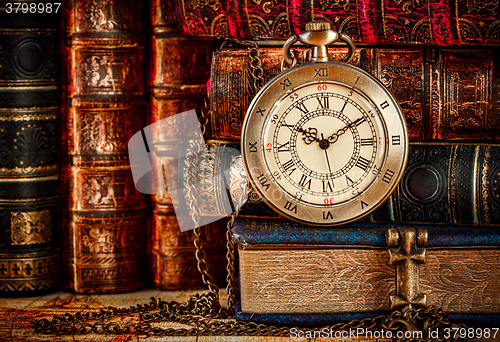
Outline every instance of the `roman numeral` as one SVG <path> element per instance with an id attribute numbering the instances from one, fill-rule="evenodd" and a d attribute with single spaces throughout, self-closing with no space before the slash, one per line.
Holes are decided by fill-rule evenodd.
<path id="1" fill-rule="evenodd" d="M 354 183 L 346 174 L 345 178 L 346 176 L 346 182 L 348 186 L 352 185 Z"/>
<path id="2" fill-rule="evenodd" d="M 382 181 L 388 184 L 389 184 L 392 179 L 392 178 L 394 174 L 395 173 L 391 170 L 387 169 L 382 179 Z"/>
<path id="3" fill-rule="evenodd" d="M 289 79 L 288 78 L 286 79 L 282 82 L 280 82 L 280 86 L 281 84 L 283 88 L 281 89 L 284 90 L 288 87 L 291 86 L 291 83 Z"/>
<path id="4" fill-rule="evenodd" d="M 356 83 L 358 82 L 360 78 L 359 75 L 354 83 L 354 84 L 358 84 Z"/>
<path id="5" fill-rule="evenodd" d="M 283 167 L 286 173 L 287 171 L 289 176 L 290 175 L 296 170 L 294 163 L 292 159 L 289 160 L 289 161 L 284 164 L 283 163 Z"/>
<path id="6" fill-rule="evenodd" d="M 361 139 L 361 146 L 372 146 L 373 144 L 373 138 L 368 138 L 364 139 Z"/>
<path id="7" fill-rule="evenodd" d="M 308 112 L 308 110 L 305 105 L 304 102 L 301 102 L 297 104 L 296 108 L 300 110 L 302 113 L 303 114 L 307 114 Z"/>
<path id="8" fill-rule="evenodd" d="M 328 68 L 320 68 L 318 69 L 314 69 L 315 75 L 314 73 L 314 77 L 321 76 L 319 77 L 324 77 L 328 76 Z"/>
<path id="9" fill-rule="evenodd" d="M 393 135 L 392 138 L 392 145 L 400 145 L 400 135 Z"/>
<path id="10" fill-rule="evenodd" d="M 368 204 L 362 201 L 361 202 L 361 209 L 363 210 L 365 206 L 368 206 Z"/>
<path id="11" fill-rule="evenodd" d="M 297 211 L 297 205 L 293 205 L 293 203 L 292 203 L 288 201 L 287 201 L 284 207 L 286 209 L 290 211 L 293 211 L 296 215 Z"/>
<path id="12" fill-rule="evenodd" d="M 368 168 L 369 164 L 369 160 L 366 159 L 362 157 L 360 157 L 357 162 L 356 165 L 358 167 L 364 170 L 366 170 Z"/>
<path id="13" fill-rule="evenodd" d="M 323 218 L 324 220 L 333 219 L 333 217 L 330 211 L 325 211 L 327 212 L 323 212 Z"/>
<path id="14" fill-rule="evenodd" d="M 282 145 L 279 145 L 277 150 L 279 151 L 277 152 L 288 152 L 290 151 L 289 146 L 289 141 Z"/>
<path id="15" fill-rule="evenodd" d="M 347 101 L 346 101 L 340 111 L 342 113 L 347 104 Z"/>
<path id="16" fill-rule="evenodd" d="M 266 193 L 268 189 L 269 189 L 270 185 L 268 182 L 267 178 L 263 175 L 265 174 L 262 174 L 257 177 L 257 178 L 262 187 L 265 188 Z"/>
<path id="17" fill-rule="evenodd" d="M 380 107 L 383 109 L 387 108 L 388 106 L 389 108 L 389 103 L 386 101 L 384 101 L 384 102 L 380 104 Z"/>
<path id="18" fill-rule="evenodd" d="M 251 143 L 250 141 L 249 144 L 249 153 L 256 152 L 257 152 L 257 142 Z"/>
<path id="19" fill-rule="evenodd" d="M 258 106 L 257 113 L 261 115 L 261 117 L 263 117 L 266 110 L 267 109 L 262 109 L 259 107 Z"/>
<path id="20" fill-rule="evenodd" d="M 326 181 L 326 183 L 323 179 L 322 184 L 323 182 L 323 192 L 331 192 L 333 191 L 332 184 L 330 181 Z"/>
<path id="21" fill-rule="evenodd" d="M 284 122 L 282 126 L 288 127 L 292 132 L 293 130 L 294 125 L 289 125 L 285 123 Z"/>
<path id="22" fill-rule="evenodd" d="M 357 120 L 355 125 L 356 127 L 360 125 L 366 121 L 366 119 L 367 118 L 363 117 L 361 118 L 358 120 Z"/>
<path id="23" fill-rule="evenodd" d="M 324 96 L 326 97 L 317 97 L 319 104 L 317 108 L 318 109 L 329 108 L 329 100 L 328 96 Z"/>
<path id="24" fill-rule="evenodd" d="M 311 184 L 311 179 L 307 177 L 307 176 L 303 174 L 301 177 L 301 179 L 299 181 L 299 185 L 302 187 L 306 187 L 306 184 L 309 191 L 310 190 Z"/>

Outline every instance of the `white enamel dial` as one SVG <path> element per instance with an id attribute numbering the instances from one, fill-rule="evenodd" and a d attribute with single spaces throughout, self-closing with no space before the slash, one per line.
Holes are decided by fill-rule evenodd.
<path id="1" fill-rule="evenodd" d="M 406 161 L 408 139 L 404 119 L 396 102 L 388 91 L 373 77 L 362 70 L 347 64 L 329 62 L 325 63 L 306 63 L 280 74 L 261 90 L 251 104 L 243 127 L 242 142 L 243 160 L 251 183 L 263 200 L 279 213 L 294 220 L 309 224 L 330 226 L 353 221 L 367 215 L 379 206 L 390 194 L 401 177 Z"/>

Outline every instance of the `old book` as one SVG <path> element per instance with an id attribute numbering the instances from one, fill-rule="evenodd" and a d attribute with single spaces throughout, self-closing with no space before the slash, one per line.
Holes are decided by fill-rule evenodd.
<path id="1" fill-rule="evenodd" d="M 54 290 L 59 286 L 60 272 L 58 193 L 58 131 L 57 124 L 60 107 L 57 66 L 57 50 L 59 38 L 58 27 L 60 20 L 60 13 L 33 15 L 28 13 L 8 14 L 5 0 L 0 2 L 0 20 L 1 24 L 0 33 L 0 231 L 0 297 L 38 295 Z"/>
<path id="2" fill-rule="evenodd" d="M 448 312 L 452 321 L 493 326 L 500 324 L 500 302 L 497 294 L 500 274 L 499 255 L 500 235 L 496 229 L 449 226 L 425 226 L 429 237 L 424 241 L 420 226 L 408 227 L 385 225 L 353 224 L 335 228 L 323 228 L 307 227 L 284 220 L 241 219 L 236 221 L 233 238 L 239 253 L 239 296 L 236 318 L 260 323 L 290 325 L 324 324 L 378 315 L 410 302 L 417 306 L 421 303 L 438 306 Z M 400 255 L 404 262 L 419 264 L 418 291 L 407 298 L 399 292 L 395 294 L 396 282 L 395 267 L 399 267 L 395 255 Z M 411 256 L 404 257 L 393 243 L 390 248 L 385 237 L 389 228 L 398 230 L 400 240 L 405 230 L 417 230 Z"/>
<path id="3" fill-rule="evenodd" d="M 198 1 L 176 0 L 177 11 L 181 14 L 181 24 L 185 34 L 201 37 L 229 37 L 247 39 L 284 39 L 304 31 L 306 23 L 312 20 L 329 21 L 337 31 L 350 35 L 356 42 L 370 44 L 421 44 L 445 46 L 491 44 L 498 44 L 500 37 L 498 20 L 500 16 L 498 2 L 479 2 L 454 0 L 421 2 L 392 0 L 388 1 L 363 0 L 354 2 L 346 1 L 309 0 L 257 1 L 230 0 L 226 1 Z"/>
<path id="4" fill-rule="evenodd" d="M 89 2 L 78 0 L 65 2 L 63 30 L 64 36 L 62 53 L 63 63 L 63 105 L 61 124 L 61 198 L 63 245 L 63 286 L 80 293 L 110 293 L 136 290 L 143 286 L 145 275 L 143 271 L 145 259 L 144 234 L 146 230 L 145 197 L 135 189 L 130 169 L 127 144 L 132 135 L 143 127 L 146 112 L 145 45 L 144 8 L 140 2 L 130 1 Z"/>
<path id="5" fill-rule="evenodd" d="M 406 120 L 411 140 L 499 140 L 500 120 L 496 114 L 500 109 L 500 49 L 466 49 L 412 48 L 384 49 L 359 47 L 352 63 L 377 77 L 393 94 L 400 105 Z M 256 92 L 253 87 L 253 81 L 249 64 L 249 57 L 246 49 L 231 49 L 214 53 L 211 78 L 211 104 L 212 112 L 211 121 L 213 137 L 219 139 L 240 139 L 241 126 L 247 109 Z M 282 59 L 281 48 L 260 47 L 261 55 L 266 81 L 280 72 Z M 338 60 L 345 54 L 346 49 L 330 49 L 332 59 Z M 295 48 L 300 62 L 308 59 L 307 48 Z"/>
<path id="6" fill-rule="evenodd" d="M 427 142 L 410 143 L 408 162 L 399 185 L 390 197 L 374 212 L 365 218 L 364 222 L 382 223 L 427 224 L 476 226 L 498 226 L 500 222 L 500 145 Z M 199 169 L 197 189 L 199 195 L 200 215 L 207 217 L 222 216 L 232 212 L 247 187 L 247 178 L 237 144 L 218 140 L 208 140 L 208 149 L 203 158 L 203 166 Z M 240 215 L 246 217 L 271 218 L 282 218 L 268 207 L 251 187 L 245 198 L 246 202 L 241 209 Z M 183 166 L 181 173 L 187 171 Z M 207 173 L 207 168 L 213 171 Z"/>
<path id="7" fill-rule="evenodd" d="M 206 85 L 209 78 L 212 46 L 210 42 L 183 37 L 177 30 L 176 21 L 176 13 L 172 1 L 156 0 L 150 3 L 150 18 L 152 37 L 149 85 L 151 90 L 150 107 L 147 120 L 148 126 L 159 122 L 161 129 L 155 131 L 147 142 L 151 151 L 156 151 L 151 156 L 154 160 L 155 164 L 161 166 L 161 170 L 154 170 L 155 182 L 163 184 L 165 174 L 170 179 L 177 179 L 178 160 L 181 147 L 177 137 L 189 133 L 195 128 L 199 128 L 199 124 L 196 120 L 192 122 L 176 114 L 195 109 L 198 115 L 202 113 L 207 93 Z M 204 287 L 198 268 L 195 256 L 194 235 L 192 231 L 181 232 L 169 190 L 177 188 L 176 183 L 160 188 L 151 197 L 152 211 L 150 212 L 147 241 L 148 264 L 154 286 L 161 289 L 183 289 Z M 223 221 L 203 228 L 203 238 L 211 273 L 217 283 L 222 284 L 225 278 L 225 243 L 225 225 Z M 168 118 L 168 125 L 160 122 Z M 208 125 L 206 135 L 210 134 Z"/>

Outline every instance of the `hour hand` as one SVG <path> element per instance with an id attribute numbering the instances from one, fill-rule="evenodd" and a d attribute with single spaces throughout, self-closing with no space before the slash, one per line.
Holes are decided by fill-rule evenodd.
<path id="1" fill-rule="evenodd" d="M 315 128 L 307 128 L 306 130 L 300 129 L 299 130 L 300 132 L 304 134 L 304 136 L 302 137 L 304 141 L 307 145 L 311 144 L 313 142 L 319 142 L 319 140 L 317 137 L 317 129 Z"/>

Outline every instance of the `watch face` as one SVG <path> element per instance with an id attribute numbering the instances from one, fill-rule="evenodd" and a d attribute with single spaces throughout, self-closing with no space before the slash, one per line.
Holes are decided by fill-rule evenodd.
<path id="1" fill-rule="evenodd" d="M 362 70 L 346 64 L 330 62 L 326 63 L 307 63 L 281 74 L 262 89 L 251 104 L 244 124 L 242 138 L 242 151 L 248 176 L 253 186 L 270 206 L 282 215 L 303 223 L 328 226 L 346 223 L 363 217 L 378 207 L 390 194 L 399 180 L 406 164 L 407 142 L 406 126 L 399 107 L 388 91 L 374 78 Z"/>

